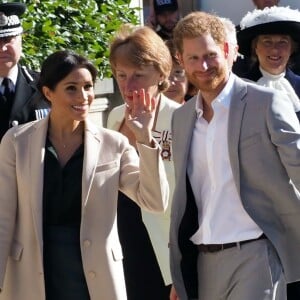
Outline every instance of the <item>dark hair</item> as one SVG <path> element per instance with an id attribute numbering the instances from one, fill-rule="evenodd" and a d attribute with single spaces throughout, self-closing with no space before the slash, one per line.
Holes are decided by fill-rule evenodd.
<path id="1" fill-rule="evenodd" d="M 42 87 L 46 85 L 49 89 L 54 90 L 59 82 L 67 76 L 74 70 L 78 68 L 86 68 L 90 72 L 92 76 L 93 82 L 95 82 L 98 74 L 97 70 L 92 63 L 82 56 L 77 54 L 72 51 L 68 50 L 61 50 L 53 53 L 46 58 L 43 63 L 41 69 L 39 80 L 37 86 L 42 93 Z"/>

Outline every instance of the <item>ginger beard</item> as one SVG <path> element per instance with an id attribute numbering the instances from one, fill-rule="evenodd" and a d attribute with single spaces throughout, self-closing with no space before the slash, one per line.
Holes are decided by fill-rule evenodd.
<path id="1" fill-rule="evenodd" d="M 219 67 L 212 67 L 205 71 L 206 72 L 201 72 L 195 71 L 191 73 L 186 72 L 189 81 L 200 90 L 204 92 L 209 92 L 217 89 L 218 86 L 223 83 L 226 77 L 227 72 L 226 68 L 225 68 L 221 66 Z"/>

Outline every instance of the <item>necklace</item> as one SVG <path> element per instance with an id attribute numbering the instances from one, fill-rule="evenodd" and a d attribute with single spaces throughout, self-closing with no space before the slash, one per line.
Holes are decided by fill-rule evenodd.
<path id="1" fill-rule="evenodd" d="M 56 134 L 60 131 L 49 131 L 49 138 L 53 145 L 60 149 L 64 151 L 72 151 L 80 145 L 83 141 L 83 125 L 79 124 L 76 129 L 71 132 L 67 132 L 66 130 L 65 134 Z"/>
<path id="2" fill-rule="evenodd" d="M 76 148 L 83 142 L 83 138 L 82 136 L 78 137 L 74 137 L 73 139 L 63 140 L 65 141 L 58 141 L 60 140 L 56 138 L 52 136 L 53 137 L 49 137 L 50 140 L 53 145 L 64 150 L 72 151 L 70 150 Z"/>

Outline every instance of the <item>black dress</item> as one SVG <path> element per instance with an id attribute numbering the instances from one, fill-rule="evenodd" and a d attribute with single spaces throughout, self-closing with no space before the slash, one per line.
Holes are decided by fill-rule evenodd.
<path id="1" fill-rule="evenodd" d="M 141 209 L 123 193 L 119 192 L 117 213 L 118 217 L 118 231 L 124 257 L 123 262 L 125 280 L 128 300 L 169 300 L 170 286 L 165 286 L 163 278 L 146 228 L 142 220 Z"/>
<path id="2" fill-rule="evenodd" d="M 81 189 L 83 157 L 84 148 L 82 144 L 63 168 L 60 165 L 54 148 L 48 139 L 46 145 L 44 172 L 43 211 L 43 254 L 46 300 L 64 300 L 68 299 L 77 300 L 90 300 L 89 294 L 83 270 L 80 247 L 81 198 Z"/>

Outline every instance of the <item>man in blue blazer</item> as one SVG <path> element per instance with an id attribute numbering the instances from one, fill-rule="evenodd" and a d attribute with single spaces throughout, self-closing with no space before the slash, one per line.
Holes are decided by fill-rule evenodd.
<path id="1" fill-rule="evenodd" d="M 176 181 L 171 216 L 170 240 L 171 266 L 172 277 L 175 289 L 171 299 L 228 300 L 247 300 L 286 299 L 286 282 L 300 281 L 300 126 L 291 101 L 282 93 L 241 80 L 231 72 L 228 62 L 229 47 L 221 20 L 217 17 L 203 12 L 194 12 L 181 19 L 174 30 L 174 39 L 179 53 L 179 57 L 189 79 L 199 90 L 198 94 L 174 112 L 172 123 L 173 141 L 173 153 Z"/>

